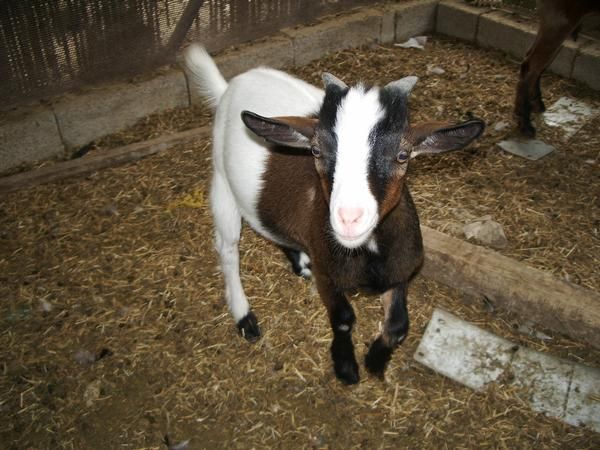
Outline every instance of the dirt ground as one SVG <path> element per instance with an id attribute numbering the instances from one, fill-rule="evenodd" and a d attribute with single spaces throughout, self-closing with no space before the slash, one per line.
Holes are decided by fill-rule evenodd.
<path id="1" fill-rule="evenodd" d="M 218 270 L 207 203 L 211 142 L 199 141 L 145 159 L 134 164 L 7 195 L 0 200 L 0 384 L 0 447 L 8 449 L 166 449 L 163 439 L 167 433 L 173 445 L 190 439 L 188 449 L 241 448 L 411 448 L 517 448 L 600 449 L 600 436 L 585 427 L 573 427 L 531 411 L 517 389 L 507 381 L 475 393 L 414 362 L 412 356 L 434 308 L 441 307 L 488 330 L 526 346 L 599 367 L 600 351 L 537 327 L 552 338 L 542 340 L 518 330 L 528 319 L 487 307 L 480 299 L 466 299 L 462 294 L 417 276 L 408 293 L 412 332 L 393 357 L 384 380 L 370 378 L 362 367 L 360 384 L 345 388 L 333 376 L 329 353 L 330 334 L 325 312 L 311 282 L 296 278 L 276 248 L 245 228 L 241 246 L 243 283 L 265 334 L 259 342 L 251 345 L 238 336 L 222 300 L 222 279 Z M 469 150 L 414 161 L 408 178 L 423 224 L 458 235 L 462 225 L 487 213 L 503 225 L 509 243 L 502 253 L 596 291 L 600 291 L 600 121 L 599 117 L 566 142 L 559 131 L 539 124 L 539 137 L 557 147 L 557 151 L 536 163 L 501 152 L 495 144 L 513 130 L 494 131 L 495 124 L 509 120 L 518 64 L 497 53 L 434 37 L 423 51 L 380 46 L 336 53 L 292 72 L 315 84 L 325 69 L 350 82 L 385 83 L 411 73 L 421 77 L 412 95 L 413 120 L 461 120 L 471 114 L 488 122 L 487 134 Z M 129 130 L 97 143 L 100 149 L 207 123 L 209 115 L 200 107 L 153 116 Z M 353 302 L 359 320 L 354 337 L 359 360 L 376 334 L 383 315 L 379 299 L 360 296 Z M 575 96 L 600 109 L 600 95 L 568 80 L 547 74 L 542 87 L 548 106 L 562 95 Z M 444 74 L 432 74 L 427 68 L 442 67 Z"/>

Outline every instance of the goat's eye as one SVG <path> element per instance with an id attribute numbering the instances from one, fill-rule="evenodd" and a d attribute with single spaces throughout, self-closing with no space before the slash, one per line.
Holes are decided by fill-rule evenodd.
<path id="1" fill-rule="evenodd" d="M 318 157 L 317 158 L 321 156 L 321 152 L 319 148 L 316 146 L 312 146 L 311 148 L 311 152 L 314 157 Z"/>
<path id="2" fill-rule="evenodd" d="M 397 161 L 400 163 L 405 163 L 408 161 L 409 157 L 409 153 L 403 150 L 402 150 L 398 153 L 397 157 Z"/>

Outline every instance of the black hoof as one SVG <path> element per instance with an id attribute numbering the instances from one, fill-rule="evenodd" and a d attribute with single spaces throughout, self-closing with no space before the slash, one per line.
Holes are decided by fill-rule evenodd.
<path id="1" fill-rule="evenodd" d="M 332 359 L 334 363 L 334 369 L 336 377 L 345 384 L 349 385 L 358 383 L 360 378 L 359 375 L 359 369 L 356 360 L 350 332 L 339 332 L 334 334 L 334 338 L 332 342 L 331 351 Z"/>
<path id="2" fill-rule="evenodd" d="M 245 317 L 240 320 L 237 324 L 238 329 L 241 335 L 247 340 L 251 342 L 255 342 L 259 339 L 261 334 L 257 319 L 253 312 L 251 310 Z"/>
<path id="3" fill-rule="evenodd" d="M 534 100 L 532 103 L 531 107 L 531 111 L 534 113 L 542 113 L 546 111 L 545 103 L 541 100 Z"/>
<path id="4" fill-rule="evenodd" d="M 386 367 L 391 358 L 394 349 L 385 345 L 381 337 L 378 337 L 371 345 L 365 359 L 365 365 L 368 371 L 372 374 L 382 378 Z"/>
<path id="5" fill-rule="evenodd" d="M 342 382 L 347 385 L 350 385 L 358 383 L 360 379 L 359 374 L 359 370 L 357 362 L 354 360 L 339 360 L 334 362 L 334 368 L 336 377 Z"/>
<path id="6" fill-rule="evenodd" d="M 519 127 L 519 131 L 522 136 L 529 138 L 535 138 L 536 133 L 536 129 L 530 124 L 521 124 Z"/>

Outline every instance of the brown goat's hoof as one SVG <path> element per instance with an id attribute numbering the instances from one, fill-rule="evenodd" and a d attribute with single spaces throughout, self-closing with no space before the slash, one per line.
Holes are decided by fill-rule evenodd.
<path id="1" fill-rule="evenodd" d="M 545 103 L 541 100 L 535 100 L 537 101 L 532 101 L 531 106 L 531 112 L 536 113 L 542 113 L 546 111 Z"/>
<path id="2" fill-rule="evenodd" d="M 527 138 L 535 138 L 536 133 L 536 129 L 530 124 L 523 124 L 519 126 L 519 131 L 521 135 Z"/>
<path id="3" fill-rule="evenodd" d="M 243 337 L 250 342 L 255 342 L 260 338 L 261 334 L 257 319 L 253 312 L 251 310 L 248 314 L 237 323 L 238 330 Z"/>

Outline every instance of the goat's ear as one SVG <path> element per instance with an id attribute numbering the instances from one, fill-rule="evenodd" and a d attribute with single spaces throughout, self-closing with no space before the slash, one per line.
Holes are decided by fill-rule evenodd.
<path id="1" fill-rule="evenodd" d="M 481 120 L 474 119 L 454 125 L 443 122 L 427 122 L 412 126 L 408 138 L 413 147 L 411 154 L 411 159 L 421 154 L 430 154 L 446 152 L 461 149 L 469 144 L 483 133 L 486 124 Z"/>
<path id="2" fill-rule="evenodd" d="M 310 148 L 310 142 L 314 134 L 318 120 L 313 118 L 299 117 L 294 116 L 269 118 L 247 111 L 242 111 L 242 119 L 245 125 L 258 136 L 262 137 L 270 143 L 298 148 Z"/>
<path id="3" fill-rule="evenodd" d="M 417 82 L 419 77 L 413 76 L 408 76 L 401 79 L 388 83 L 384 88 L 388 90 L 393 90 L 401 92 L 402 94 L 409 95 L 412 90 Z"/>
<path id="4" fill-rule="evenodd" d="M 323 72 L 322 74 L 322 78 L 324 85 L 325 89 L 328 89 L 334 87 L 341 89 L 339 90 L 344 90 L 348 88 L 347 84 L 345 83 L 335 76 L 327 72 Z"/>

